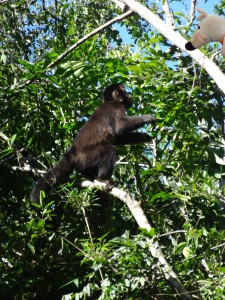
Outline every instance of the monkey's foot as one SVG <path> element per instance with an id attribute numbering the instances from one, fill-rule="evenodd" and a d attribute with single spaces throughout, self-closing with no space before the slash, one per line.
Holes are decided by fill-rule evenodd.
<path id="1" fill-rule="evenodd" d="M 112 180 L 102 180 L 96 179 L 95 178 L 94 183 L 96 182 L 96 183 L 101 185 L 107 189 L 105 190 L 110 190 L 114 187 L 116 187 L 116 185 L 114 181 Z"/>

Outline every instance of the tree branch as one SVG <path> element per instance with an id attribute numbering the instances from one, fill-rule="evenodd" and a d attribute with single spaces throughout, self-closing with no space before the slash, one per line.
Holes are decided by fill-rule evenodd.
<path id="1" fill-rule="evenodd" d="M 41 177 L 40 176 L 45 174 L 46 172 L 47 171 L 43 171 L 36 168 L 34 168 L 29 164 L 26 163 L 24 166 L 12 166 L 4 162 L 0 162 L 0 166 L 5 166 L 5 167 L 14 171 L 26 172 L 31 173 L 35 176 Z"/>
<path id="2" fill-rule="evenodd" d="M 214 62 L 204 55 L 201 51 L 197 49 L 194 51 L 190 51 L 190 52 L 185 49 L 185 45 L 187 40 L 183 38 L 180 34 L 176 32 L 170 27 L 161 19 L 153 13 L 146 7 L 140 3 L 133 0 L 119 0 L 123 3 L 129 5 L 130 9 L 137 13 L 149 23 L 157 29 L 169 40 L 179 48 L 184 51 L 196 61 L 201 67 L 205 69 L 207 73 L 211 76 L 217 85 L 222 91 L 225 95 L 225 76 Z"/>
<path id="3" fill-rule="evenodd" d="M 56 60 L 47 65 L 46 69 L 41 73 L 43 74 L 48 70 L 54 67 L 63 59 L 70 53 L 87 40 L 91 37 L 98 33 L 104 29 L 119 21 L 120 21 L 126 18 L 132 14 L 133 14 L 133 11 L 129 10 L 121 15 L 114 18 L 103 25 L 102 25 L 85 36 L 79 40 L 74 44 L 70 47 L 64 52 L 56 58 Z M 37 77 L 34 77 L 18 87 L 18 88 L 22 88 L 32 83 L 36 78 Z"/>
<path id="4" fill-rule="evenodd" d="M 197 0 L 192 0 L 191 2 L 190 15 L 190 19 L 187 25 L 185 26 L 189 26 L 188 27 L 192 25 L 195 15 L 195 11 L 197 2 Z"/>
<path id="5" fill-rule="evenodd" d="M 182 294 L 182 299 L 186 299 L 190 300 L 192 297 L 185 288 L 174 271 L 165 258 L 159 246 L 157 241 L 153 241 L 147 237 L 146 239 L 151 255 L 157 259 L 165 277 L 173 286 L 179 293 L 180 297 Z M 128 191 L 124 191 L 114 187 L 109 193 L 123 202 L 127 205 L 131 213 L 135 219 L 140 228 L 144 228 L 149 232 L 152 228 L 143 210 L 136 200 L 133 199 Z M 106 186 L 105 184 L 95 180 L 94 182 L 89 181 L 85 181 L 80 183 L 81 187 L 88 188 L 95 188 L 103 190 L 106 190 Z"/>
<path id="6" fill-rule="evenodd" d="M 119 6 L 122 11 L 124 10 L 125 6 L 125 4 L 117 0 L 111 0 L 118 6 Z"/>
<path id="7" fill-rule="evenodd" d="M 54 62 L 50 63 L 47 67 L 47 69 L 49 69 L 55 66 L 58 62 L 64 58 L 71 52 L 88 39 L 104 29 L 117 22 L 120 21 L 129 16 L 134 12 L 130 10 L 129 11 L 119 16 L 118 16 L 104 24 L 82 38 L 77 42 L 60 55 L 58 57 Z"/>
<path id="8" fill-rule="evenodd" d="M 84 218 L 86 224 L 86 228 L 87 228 L 91 243 L 94 248 L 94 244 L 91 231 L 90 228 L 87 215 L 86 216 L 86 212 L 84 208 L 85 207 L 81 207 L 81 208 Z M 102 282 L 104 280 L 103 271 L 102 273 L 102 269 L 100 266 L 99 271 L 101 278 Z"/>
<path id="9" fill-rule="evenodd" d="M 6 167 L 11 169 L 14 171 L 28 172 L 32 173 L 36 176 L 39 176 L 44 174 L 46 172 L 35 168 L 34 168 L 27 162 L 30 160 L 23 156 L 23 152 L 27 150 L 25 149 L 19 149 L 15 143 L 11 143 L 10 138 L 6 136 L 3 132 L 0 131 L 0 139 L 1 139 L 6 142 L 7 142 L 8 146 L 14 151 L 17 157 L 18 162 L 19 166 L 12 166 L 8 164 L 3 161 L 2 163 L 0 160 L 0 165 L 6 166 Z M 33 159 L 31 156 L 29 157 Z"/>
<path id="10" fill-rule="evenodd" d="M 166 17 L 166 24 L 172 27 L 174 26 L 174 24 L 171 12 L 169 5 L 168 0 L 165 0 L 164 4 L 163 5 L 163 9 L 165 13 Z"/>
<path id="11" fill-rule="evenodd" d="M 3 4 L 11 2 L 11 0 L 2 0 L 1 2 L 0 0 L 0 4 Z"/>

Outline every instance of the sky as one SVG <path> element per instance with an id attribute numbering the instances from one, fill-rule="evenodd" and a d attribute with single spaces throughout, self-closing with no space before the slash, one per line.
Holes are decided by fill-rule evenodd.
<path id="1" fill-rule="evenodd" d="M 217 4 L 221 2 L 220 0 L 208 0 L 205 4 L 205 1 L 203 0 L 198 0 L 197 2 L 197 6 L 195 7 L 200 7 L 206 11 L 210 14 L 211 14 L 215 13 L 213 11 L 215 4 Z M 183 10 L 184 8 L 183 4 L 179 3 L 178 1 L 174 1 L 173 4 L 173 10 L 176 11 Z M 188 0 L 184 1 L 188 4 L 189 2 L 189 8 L 190 6 L 191 0 Z"/>

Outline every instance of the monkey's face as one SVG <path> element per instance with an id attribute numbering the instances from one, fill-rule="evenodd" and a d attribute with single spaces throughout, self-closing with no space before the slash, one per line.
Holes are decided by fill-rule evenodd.
<path id="1" fill-rule="evenodd" d="M 126 92 L 126 90 L 123 94 L 123 99 L 122 101 L 126 108 L 130 108 L 131 107 L 133 103 L 133 99 L 131 94 Z"/>
<path id="2" fill-rule="evenodd" d="M 133 103 L 132 95 L 126 91 L 125 87 L 122 84 L 118 83 L 117 84 L 113 84 L 107 87 L 104 92 L 103 95 L 104 103 L 113 101 L 122 102 L 123 105 L 127 108 L 131 107 Z"/>
<path id="3" fill-rule="evenodd" d="M 122 85 L 118 85 L 118 87 L 113 91 L 112 96 L 114 101 L 122 102 L 125 107 L 128 108 L 132 106 L 133 102 L 132 95 L 126 91 L 125 87 Z"/>

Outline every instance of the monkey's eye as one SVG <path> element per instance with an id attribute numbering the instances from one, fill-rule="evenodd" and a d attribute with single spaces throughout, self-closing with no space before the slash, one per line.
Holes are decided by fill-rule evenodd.
<path id="1" fill-rule="evenodd" d="M 200 25 L 196 28 L 200 29 Z"/>

